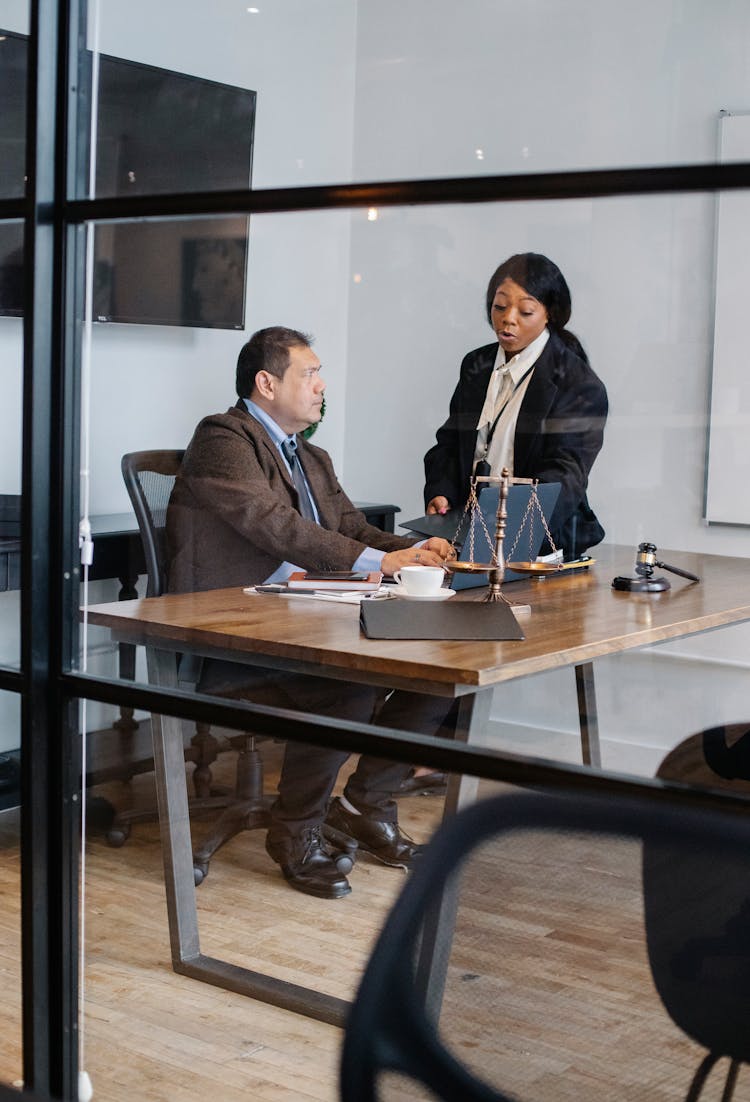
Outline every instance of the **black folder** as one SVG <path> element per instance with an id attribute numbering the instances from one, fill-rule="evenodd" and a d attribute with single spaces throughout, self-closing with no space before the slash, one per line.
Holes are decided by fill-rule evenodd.
<path id="1" fill-rule="evenodd" d="M 523 640 L 525 637 L 510 607 L 503 601 L 490 603 L 457 601 L 415 602 L 399 598 L 389 600 L 369 601 L 363 600 L 360 607 L 360 624 L 367 638 L 380 639 L 489 640 Z"/>

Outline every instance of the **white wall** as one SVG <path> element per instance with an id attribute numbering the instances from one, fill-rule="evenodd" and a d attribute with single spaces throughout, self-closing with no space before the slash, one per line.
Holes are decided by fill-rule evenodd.
<path id="1" fill-rule="evenodd" d="M 463 353 L 492 339 L 483 308 L 487 279 L 500 261 L 515 251 L 535 250 L 551 255 L 565 273 L 573 294 L 572 329 L 580 336 L 609 392 L 611 407 L 604 448 L 593 470 L 589 496 L 612 542 L 635 545 L 646 538 L 662 549 L 687 548 L 720 554 L 750 556 L 749 530 L 704 525 L 703 510 L 713 314 L 713 197 L 690 195 L 604 200 L 383 209 L 375 223 L 353 214 L 351 294 L 346 454 L 347 485 L 356 496 L 371 498 L 385 494 L 412 516 L 422 512 L 422 458 L 446 412 Z M 359 11 L 354 179 L 395 178 L 695 162 L 715 159 L 719 109 L 750 107 L 750 7 L 732 0 L 708 7 L 697 0 L 661 4 L 569 1 L 519 5 L 478 0 L 438 8 L 427 0 L 364 2 Z M 613 662 L 596 664 L 604 727 L 617 743 L 664 745 L 676 731 L 689 732 L 699 717 L 679 677 L 702 686 L 715 715 L 737 719 L 749 713 L 746 691 L 750 630 L 737 628 L 658 649 L 646 663 L 633 657 L 629 695 L 618 691 Z M 511 684 L 496 694 L 495 722 L 564 733 L 575 747 L 576 707 L 571 673 L 560 692 L 560 676 Z M 642 671 L 668 663 L 674 721 L 667 733 L 662 709 L 645 704 L 654 694 Z M 726 692 L 725 677 L 736 680 L 736 691 Z M 681 665 L 665 655 L 686 655 Z M 609 761 L 625 760 L 618 749 Z"/>
<path id="2" fill-rule="evenodd" d="M 0 26 L 7 30 L 22 34 L 28 34 L 30 17 L 28 0 L 3 0 L 0 4 Z"/>
<path id="3" fill-rule="evenodd" d="M 234 403 L 234 366 L 240 346 L 254 329 L 280 323 L 313 332 L 333 389 L 343 397 L 330 405 L 318 438 L 341 461 L 344 410 L 349 238 L 349 216 L 327 213 L 317 215 L 256 216 L 251 219 L 246 333 L 117 325 L 95 326 L 92 389 L 92 512 L 116 512 L 128 507 L 119 472 L 120 454 L 140 447 L 185 446 L 199 417 Z M 352 154 L 356 8 L 346 0 L 326 0 L 324 20 L 320 8 L 301 0 L 275 0 L 253 16 L 244 4 L 221 0 L 208 5 L 166 0 L 158 4 L 129 2 L 101 4 L 100 51 L 256 90 L 258 94 L 252 185 L 259 188 L 321 183 L 348 177 Z"/>
<path id="4" fill-rule="evenodd" d="M 421 504 L 421 458 L 445 414 L 462 354 L 492 338 L 482 310 L 486 281 L 497 263 L 512 252 L 534 248 L 556 259 L 572 286 L 573 322 L 610 393 L 612 412 L 604 450 L 593 471 L 592 495 L 613 540 L 636 543 L 645 529 L 658 544 L 681 546 L 704 538 L 701 522 L 712 317 L 713 198 L 702 195 L 575 202 L 384 209 L 375 223 L 353 214 L 352 271 L 362 277 L 352 288 L 346 461 L 348 481 L 358 495 L 375 493 L 378 478 L 394 488 L 409 513 Z M 666 4 L 573 2 L 518 5 L 477 0 L 437 7 L 428 0 L 365 2 L 359 4 L 354 179 L 525 171 L 702 161 L 715 158 L 718 111 L 724 104 L 750 103 L 747 44 L 750 39 L 750 11 L 746 4 L 725 0 L 713 9 L 693 0 Z M 358 442 L 372 431 L 372 391 L 379 395 L 391 446 L 375 468 Z M 745 533 L 712 533 L 712 550 L 740 553 Z"/>

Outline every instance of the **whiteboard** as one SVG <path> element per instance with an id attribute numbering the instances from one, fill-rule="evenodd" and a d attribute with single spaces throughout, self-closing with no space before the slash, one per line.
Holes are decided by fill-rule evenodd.
<path id="1" fill-rule="evenodd" d="M 717 209 L 715 322 L 711 387 L 706 492 L 706 518 L 708 522 L 750 525 L 750 192 L 739 190 L 719 194 Z M 720 160 L 750 162 L 750 112 L 720 114 Z"/>

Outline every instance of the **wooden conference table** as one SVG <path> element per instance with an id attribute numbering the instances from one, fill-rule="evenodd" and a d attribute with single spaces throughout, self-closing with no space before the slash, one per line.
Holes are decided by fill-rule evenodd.
<path id="1" fill-rule="evenodd" d="M 586 571 L 511 583 L 505 589 L 512 603 L 531 605 L 531 613 L 521 618 L 525 641 L 484 642 L 368 640 L 359 630 L 358 607 L 271 595 L 245 595 L 240 588 L 92 606 L 88 621 L 110 628 L 116 641 L 149 647 L 149 678 L 160 687 L 176 685 L 175 652 L 187 652 L 376 685 L 384 685 L 456 698 L 460 702 L 456 738 L 469 743 L 488 721 L 493 690 L 505 682 L 561 667 L 575 667 L 578 682 L 584 758 L 594 765 L 599 763 L 592 661 L 597 658 L 750 620 L 750 561 L 742 559 L 659 550 L 664 559 L 700 576 L 699 585 L 670 575 L 672 589 L 655 595 L 613 591 L 610 583 L 615 574 L 633 575 L 634 548 L 597 547 L 595 565 Z M 332 1023 L 344 1022 L 347 1002 L 209 957 L 200 953 L 182 738 L 179 719 L 153 716 L 154 750 L 162 816 L 162 836 L 173 965 L 178 972 Z M 446 802 L 446 815 L 476 797 L 477 778 L 453 777 Z M 451 936 L 452 916 L 450 902 L 435 922 L 431 944 L 422 950 L 432 955 Z M 484 590 L 467 590 L 452 600 L 481 600 Z"/>

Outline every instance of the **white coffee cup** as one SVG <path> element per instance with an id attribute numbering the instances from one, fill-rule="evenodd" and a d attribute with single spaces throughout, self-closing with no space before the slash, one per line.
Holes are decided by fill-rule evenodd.
<path id="1" fill-rule="evenodd" d="M 445 579 L 445 571 L 440 567 L 414 565 L 405 567 L 394 573 L 393 578 L 406 589 L 407 594 L 414 596 L 427 596 L 436 594 L 441 588 Z"/>

